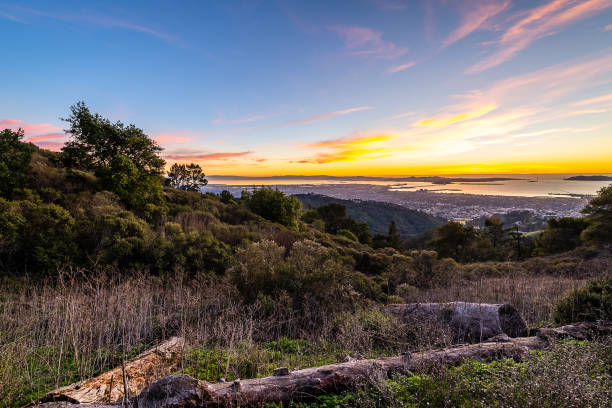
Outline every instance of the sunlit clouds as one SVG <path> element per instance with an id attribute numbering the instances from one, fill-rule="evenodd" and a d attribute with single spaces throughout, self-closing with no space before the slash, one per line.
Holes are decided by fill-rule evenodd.
<path id="1" fill-rule="evenodd" d="M 488 20 L 502 12 L 510 6 L 510 0 L 469 0 L 464 2 L 460 2 L 459 6 L 462 16 L 460 25 L 448 35 L 448 36 L 443 42 L 441 47 L 446 47 L 462 39 L 481 27 L 483 27 Z"/>
<path id="2" fill-rule="evenodd" d="M 518 19 L 506 29 L 498 40 L 493 41 L 495 52 L 468 68 L 467 73 L 477 73 L 494 67 L 501 64 L 514 57 L 533 42 L 544 37 L 554 34 L 563 27 L 602 11 L 607 8 L 612 7 L 612 2 L 608 0 L 587 0 L 583 1 L 569 0 L 552 0 L 525 12 L 518 14 Z"/>
<path id="3" fill-rule="evenodd" d="M 208 174 L 258 176 L 290 174 L 369 175 L 499 172 L 612 172 L 612 0 L 374 0 L 337 2 L 197 2 L 186 8 L 153 0 L 150 14 L 130 3 L 47 2 L 32 0 L 27 5 L 0 4 L 0 38 L 11 38 L 2 51 L 7 60 L 0 68 L 4 80 L 0 102 L 0 129 L 24 129 L 24 140 L 57 152 L 68 139 L 62 129 L 70 104 L 83 99 L 91 109 L 109 120 L 138 126 L 160 146 L 167 164 L 197 162 Z M 79 50 L 79 56 L 69 57 L 71 50 Z"/>
<path id="4" fill-rule="evenodd" d="M 399 46 L 390 41 L 382 40 L 383 32 L 366 27 L 335 25 L 327 28 L 336 33 L 342 40 L 350 55 L 377 58 L 390 59 L 394 59 L 405 54 L 409 50 L 405 47 Z"/>
<path id="5" fill-rule="evenodd" d="M 368 159 L 368 160 L 377 159 L 390 156 L 393 152 L 388 146 L 388 142 L 395 137 L 392 135 L 384 134 L 363 136 L 359 135 L 349 137 L 330 140 L 325 140 L 305 145 L 302 147 L 306 149 L 323 150 L 311 158 L 299 160 L 298 163 L 314 163 L 323 164 L 337 162 L 352 161 Z"/>

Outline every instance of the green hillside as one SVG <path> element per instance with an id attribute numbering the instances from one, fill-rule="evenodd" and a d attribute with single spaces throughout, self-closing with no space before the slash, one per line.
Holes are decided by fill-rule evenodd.
<path id="1" fill-rule="evenodd" d="M 396 225 L 401 236 L 405 238 L 423 233 L 436 227 L 444 223 L 444 219 L 432 216 L 423 212 L 406 208 L 395 204 L 373 201 L 349 200 L 340 199 L 318 194 L 297 194 L 296 196 L 303 204 L 304 208 L 309 208 L 307 206 L 318 207 L 332 203 L 339 203 L 346 206 L 347 215 L 359 222 L 366 223 L 373 234 L 386 234 L 391 222 L 395 221 Z"/>

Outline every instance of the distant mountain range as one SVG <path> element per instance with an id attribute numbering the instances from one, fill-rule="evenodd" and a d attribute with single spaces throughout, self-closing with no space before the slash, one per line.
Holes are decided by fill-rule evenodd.
<path id="1" fill-rule="evenodd" d="M 225 175 L 212 175 L 207 178 L 216 181 L 230 180 L 233 181 L 242 180 L 246 181 L 261 180 L 271 181 L 274 180 L 302 180 L 306 181 L 317 180 L 344 181 L 374 181 L 397 182 L 428 182 L 436 184 L 448 184 L 458 182 L 466 183 L 475 182 L 492 182 L 514 180 L 520 180 L 523 178 L 497 177 L 465 178 L 433 176 L 418 176 L 396 177 L 357 176 L 349 176 L 343 177 L 339 176 L 317 175 L 313 176 L 295 175 L 270 176 L 262 177 L 239 176 Z"/>
<path id="2" fill-rule="evenodd" d="M 435 217 L 420 211 L 409 209 L 395 204 L 373 201 L 349 200 L 340 199 L 318 194 L 296 194 L 295 196 L 300 200 L 306 209 L 308 206 L 317 207 L 333 203 L 340 203 L 346 206 L 348 216 L 360 222 L 365 223 L 369 226 L 373 234 L 381 233 L 386 235 L 390 222 L 394 220 L 401 236 L 405 238 L 417 235 L 443 224 L 446 220 L 439 217 Z"/>
<path id="3" fill-rule="evenodd" d="M 578 176 L 574 176 L 566 178 L 563 180 L 576 181 L 612 181 L 612 176 L 597 175 L 593 175 L 589 176 L 580 175 Z"/>

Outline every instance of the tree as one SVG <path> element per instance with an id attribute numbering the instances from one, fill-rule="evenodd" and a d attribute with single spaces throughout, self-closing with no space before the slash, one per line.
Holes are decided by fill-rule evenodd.
<path id="1" fill-rule="evenodd" d="M 243 191 L 241 199 L 250 210 L 268 220 L 279 223 L 294 229 L 297 229 L 299 217 L 301 210 L 301 203 L 296 197 L 286 195 L 282 192 L 276 189 L 266 188 L 260 188 L 251 192 Z"/>
<path id="2" fill-rule="evenodd" d="M 235 204 L 236 202 L 233 195 L 227 190 L 223 190 L 220 194 L 220 201 L 225 204 Z"/>
<path id="3" fill-rule="evenodd" d="M 30 163 L 34 149 L 31 144 L 22 142 L 24 135 L 22 128 L 15 131 L 6 129 L 0 132 L 0 196 L 10 199 L 13 195 L 13 193 L 16 189 L 25 187 L 30 179 L 29 171 Z"/>
<path id="4" fill-rule="evenodd" d="M 435 229 L 433 239 L 427 242 L 426 246 L 431 249 L 435 250 L 441 258 L 449 257 L 461 262 L 468 262 L 478 260 L 480 254 L 478 253 L 477 246 L 480 240 L 478 235 L 473 227 L 466 227 L 455 221 L 450 221 Z"/>
<path id="5" fill-rule="evenodd" d="M 159 156 L 162 149 L 140 129 L 132 125 L 125 125 L 120 122 L 112 123 L 98 114 L 92 114 L 84 102 L 79 102 L 70 107 L 71 115 L 64 120 L 71 125 L 67 131 L 71 139 L 62 147 L 62 159 L 67 166 L 93 171 L 100 179 L 103 187 L 118 194 L 121 199 L 131 207 L 143 210 L 148 204 L 157 203 L 163 200 L 161 185 L 161 179 L 165 163 Z"/>
<path id="6" fill-rule="evenodd" d="M 400 235 L 399 234 L 395 221 L 391 221 L 388 231 L 388 242 L 390 247 L 394 248 L 399 250 L 401 248 L 402 244 L 402 240 Z"/>
<path id="7" fill-rule="evenodd" d="M 343 228 L 343 223 L 346 217 L 346 208 L 343 204 L 337 203 L 329 203 L 331 204 L 324 205 L 317 208 L 317 211 L 325 223 L 326 227 L 326 232 L 333 234 L 337 234 L 338 230 Z"/>
<path id="8" fill-rule="evenodd" d="M 581 238 L 585 241 L 605 242 L 612 241 L 612 185 L 603 188 L 598 192 L 598 196 L 591 200 L 582 211 L 590 225 L 582 233 Z"/>
<path id="9" fill-rule="evenodd" d="M 535 240 L 536 247 L 535 251 L 537 255 L 544 255 L 568 251 L 574 249 L 581 243 L 580 236 L 582 232 L 586 229 L 589 224 L 584 218 L 561 217 L 548 220 L 546 229 Z"/>
<path id="10" fill-rule="evenodd" d="M 200 187 L 207 185 L 208 181 L 207 181 L 200 165 L 193 163 L 187 165 L 183 164 L 174 163 L 168 173 L 171 185 L 176 188 L 187 191 L 200 191 Z"/>
<path id="11" fill-rule="evenodd" d="M 504 223 L 502 219 L 494 217 L 490 217 L 485 220 L 485 226 L 487 234 L 494 248 L 497 248 L 503 244 L 504 240 L 505 232 L 503 227 Z"/>

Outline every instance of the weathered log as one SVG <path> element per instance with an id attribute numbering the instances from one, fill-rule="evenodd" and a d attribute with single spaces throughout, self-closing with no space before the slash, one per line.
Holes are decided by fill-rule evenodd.
<path id="1" fill-rule="evenodd" d="M 376 359 L 348 360 L 347 362 L 297 370 L 284 375 L 287 371 L 281 370 L 275 375 L 269 377 L 212 384 L 183 375 L 169 377 L 153 383 L 142 392 L 138 399 L 138 408 L 202 407 L 207 406 L 243 406 L 282 401 L 297 400 L 328 392 L 349 388 L 398 373 L 422 371 L 436 365 L 456 365 L 467 359 L 486 361 L 507 357 L 519 358 L 530 350 L 540 350 L 549 347 L 551 337 L 565 337 L 585 339 L 612 334 L 612 321 L 593 323 L 580 323 L 552 329 L 541 330 L 539 335 L 531 337 L 511 338 L 505 334 L 501 334 L 482 343 L 456 346 L 444 349 L 405 354 L 400 356 Z M 175 398 L 182 394 L 184 398 Z"/>
<path id="2" fill-rule="evenodd" d="M 508 304 L 492 304 L 457 302 L 449 303 L 429 303 L 395 304 L 387 305 L 383 310 L 387 313 L 395 315 L 406 323 L 417 323 L 425 321 L 447 324 L 453 329 L 455 341 L 460 342 L 479 342 L 501 334 L 505 334 L 511 337 L 519 337 L 527 335 L 527 328 L 518 311 L 512 306 Z"/>
<path id="3" fill-rule="evenodd" d="M 184 346 L 184 338 L 174 337 L 159 345 L 144 352 L 125 363 L 126 384 L 129 396 L 137 396 L 148 385 L 154 381 L 169 375 L 176 369 L 181 358 Z M 52 391 L 45 395 L 39 402 L 62 401 L 79 404 L 104 404 L 122 402 L 124 393 L 124 388 L 122 374 L 122 367 L 118 367 L 94 378 L 69 385 Z"/>

